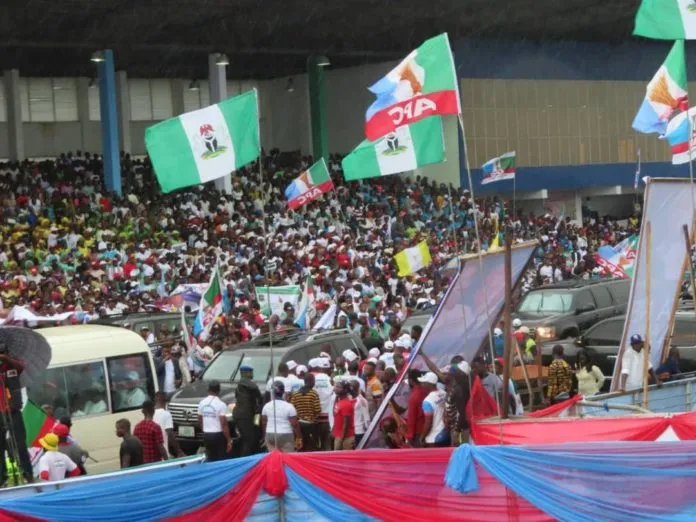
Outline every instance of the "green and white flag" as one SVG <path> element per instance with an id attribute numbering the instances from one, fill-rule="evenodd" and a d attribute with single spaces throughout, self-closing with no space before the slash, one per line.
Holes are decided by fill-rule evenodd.
<path id="1" fill-rule="evenodd" d="M 696 2 L 692 0 L 642 0 L 636 15 L 633 34 L 655 39 L 672 40 L 696 39 Z"/>
<path id="2" fill-rule="evenodd" d="M 343 159 L 342 163 L 345 179 L 349 181 L 406 172 L 426 165 L 445 161 L 443 131 L 441 117 L 435 116 L 418 121 L 409 125 L 399 127 L 393 132 L 373 142 L 365 140 L 355 149 Z"/>
<path id="3" fill-rule="evenodd" d="M 301 293 L 301 289 L 299 285 L 285 285 L 287 286 L 261 287 L 256 287 L 256 297 L 261 309 L 262 313 L 268 316 L 272 314 L 281 316 L 284 311 L 284 307 L 286 303 L 290 303 L 296 311 L 300 301 Z"/>
<path id="4" fill-rule="evenodd" d="M 260 152 L 260 142 L 257 93 L 256 89 L 202 109 L 186 113 L 159 123 L 146 129 L 145 144 L 162 191 L 166 193 L 184 187 L 201 184 L 225 176 L 256 159 Z"/>

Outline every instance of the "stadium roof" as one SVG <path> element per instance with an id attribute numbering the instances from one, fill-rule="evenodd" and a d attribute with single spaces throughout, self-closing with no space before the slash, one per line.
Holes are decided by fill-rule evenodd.
<path id="1" fill-rule="evenodd" d="M 18 68 L 24 76 L 93 76 L 94 68 L 88 59 L 93 51 L 106 48 L 114 49 L 118 69 L 127 70 L 130 76 L 201 78 L 207 76 L 207 53 L 224 52 L 229 58 L 228 77 L 233 78 L 271 78 L 303 72 L 309 53 L 328 56 L 335 67 L 354 65 L 397 58 L 426 38 L 446 30 L 453 41 L 462 38 L 491 38 L 539 40 L 622 41 L 630 38 L 633 18 L 640 0 L 322 0 L 6 0 L 0 11 L 0 69 Z"/>

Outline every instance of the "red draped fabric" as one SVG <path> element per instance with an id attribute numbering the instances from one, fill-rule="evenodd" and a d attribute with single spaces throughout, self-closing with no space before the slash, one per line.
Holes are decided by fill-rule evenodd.
<path id="1" fill-rule="evenodd" d="M 471 421 L 490 417 L 498 415 L 498 409 L 495 401 L 484 388 L 479 377 L 475 376 L 471 389 L 470 398 L 467 404 L 466 409 L 467 418 Z"/>
<path id="2" fill-rule="evenodd" d="M 13 512 L 8 510 L 0 509 L 0 522 L 44 522 L 43 520 L 38 518 Z"/>
<path id="3" fill-rule="evenodd" d="M 696 440 L 696 412 L 687 413 L 673 416 L 670 420 L 670 424 L 676 434 L 680 440 Z"/>
<path id="4" fill-rule="evenodd" d="M 489 522 L 512 520 L 523 522 L 537 522 L 551 520 L 549 516 L 510 491 L 480 468 L 477 469 L 481 487 L 479 491 L 464 495 L 457 493 L 444 485 L 444 476 L 453 448 L 393 450 L 386 455 L 382 452 L 343 452 L 308 454 L 283 454 L 286 465 L 303 478 L 330 495 L 362 512 L 381 520 L 406 522 L 427 520 Z"/>
<path id="5" fill-rule="evenodd" d="M 670 424 L 670 419 L 663 417 L 637 418 L 633 417 L 621 418 L 609 418 L 595 417 L 593 418 L 578 418 L 539 420 L 513 420 L 505 422 L 476 422 L 475 429 L 471 430 L 472 438 L 476 444 L 483 445 L 502 444 L 513 445 L 542 444 L 572 442 L 601 441 L 655 441 Z"/>
<path id="6" fill-rule="evenodd" d="M 550 406 L 546 408 L 525 414 L 525 417 L 537 418 L 550 417 L 556 417 L 564 414 L 568 410 L 574 406 L 575 404 L 584 398 L 580 395 L 575 395 L 575 396 L 567 400 Z"/>

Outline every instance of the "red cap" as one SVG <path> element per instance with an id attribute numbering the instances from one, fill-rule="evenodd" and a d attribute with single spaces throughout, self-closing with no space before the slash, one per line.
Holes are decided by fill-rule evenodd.
<path id="1" fill-rule="evenodd" d="M 68 426 L 58 423 L 60 424 L 57 424 L 53 427 L 52 432 L 59 437 L 66 437 L 69 435 L 70 429 Z"/>

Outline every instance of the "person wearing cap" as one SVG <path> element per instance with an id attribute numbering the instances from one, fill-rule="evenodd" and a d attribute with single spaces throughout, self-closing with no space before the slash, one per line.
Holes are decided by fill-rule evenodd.
<path id="1" fill-rule="evenodd" d="M 269 452 L 277 449 L 284 453 L 302 449 L 303 440 L 298 421 L 298 415 L 295 407 L 284 399 L 286 391 L 283 381 L 275 381 L 272 385 L 271 393 L 272 399 L 264 405 L 261 415 L 261 437 L 265 442 L 266 447 Z"/>
<path id="2" fill-rule="evenodd" d="M 311 373 L 305 373 L 304 378 L 303 385 L 298 392 L 292 394 L 290 398 L 291 404 L 295 407 L 302 436 L 302 451 L 314 451 L 319 450 L 317 436 L 317 421 L 321 412 L 321 403 L 318 393 L 314 390 L 315 380 L 315 375 Z"/>
<path id="3" fill-rule="evenodd" d="M 366 383 L 365 388 L 365 392 L 370 418 L 374 417 L 375 414 L 381 403 L 384 396 L 384 393 L 381 381 L 376 375 L 375 368 L 376 370 L 377 359 L 373 358 L 369 358 L 364 368 L 364 375 Z"/>
<path id="4" fill-rule="evenodd" d="M 148 326 L 143 326 L 140 330 L 140 334 L 143 339 L 149 345 L 154 344 L 155 342 L 155 336 L 150 330 Z"/>
<path id="5" fill-rule="evenodd" d="M 534 360 L 536 353 L 536 343 L 534 339 L 532 339 L 529 327 L 522 325 L 514 334 L 515 338 L 517 341 L 523 356 L 526 363 Z"/>
<path id="6" fill-rule="evenodd" d="M 504 343 L 503 329 L 496 327 L 493 331 L 493 336 L 494 350 L 496 357 L 502 357 L 504 354 L 504 349 L 505 341 Z"/>
<path id="7" fill-rule="evenodd" d="M 148 398 L 146 393 L 141 386 L 142 382 L 139 374 L 136 370 L 127 371 L 125 381 L 126 389 L 120 393 L 118 397 L 119 401 L 119 409 L 130 409 L 140 407 Z"/>
<path id="8" fill-rule="evenodd" d="M 444 391 L 438 388 L 439 377 L 433 372 L 428 372 L 417 380 L 427 394 L 423 400 L 422 407 L 424 418 L 423 431 L 421 437 L 422 444 L 426 447 L 436 447 L 449 445 L 449 434 L 446 428 L 444 414 L 445 410 L 446 394 Z"/>
<path id="9" fill-rule="evenodd" d="M 329 359 L 324 357 L 315 358 L 315 364 L 311 370 L 315 380 L 314 389 L 319 396 L 321 407 L 321 412 L 317 419 L 317 439 L 320 450 L 326 451 L 331 450 L 331 442 L 330 444 L 331 431 L 329 423 L 329 415 L 333 393 L 333 383 L 330 375 L 331 367 L 331 363 Z"/>
<path id="10" fill-rule="evenodd" d="M 289 359 L 286 363 L 288 370 L 288 374 L 286 380 L 286 384 L 290 389 L 286 389 L 286 393 L 289 397 L 293 393 L 297 392 L 304 384 L 303 380 L 299 378 L 296 373 L 299 366 L 295 361 Z"/>
<path id="11" fill-rule="evenodd" d="M 342 450 L 353 450 L 355 442 L 354 412 L 355 404 L 350 395 L 350 384 L 346 381 L 338 381 L 334 387 L 334 392 L 336 399 L 333 408 L 333 423 L 332 434 L 334 438 L 334 444 L 333 448 L 335 451 Z"/>
<path id="12" fill-rule="evenodd" d="M 221 387 L 218 381 L 214 380 L 209 382 L 208 387 L 208 396 L 201 400 L 197 408 L 198 423 L 203 432 L 203 443 L 205 450 L 206 460 L 212 462 L 226 459 L 232 450 L 232 439 L 230 433 L 227 416 L 227 406 L 219 397 Z"/>
<path id="13" fill-rule="evenodd" d="M 60 441 L 59 436 L 53 433 L 47 433 L 39 442 L 45 451 L 39 460 L 38 465 L 38 474 L 40 479 L 44 481 L 56 481 L 63 480 L 68 477 L 74 477 L 80 475 L 80 469 L 74 461 L 67 455 L 58 451 Z"/>
<path id="14" fill-rule="evenodd" d="M 254 375 L 253 367 L 246 365 L 242 365 L 239 369 L 240 377 L 236 392 L 236 401 L 233 413 L 235 424 L 240 437 L 240 452 L 241 456 L 248 456 L 257 453 L 259 449 L 260 433 L 260 418 L 263 402 L 261 391 L 253 379 Z"/>
<path id="15" fill-rule="evenodd" d="M 623 391 L 635 389 L 642 389 L 643 385 L 644 369 L 644 358 L 642 350 L 645 349 L 643 337 L 639 334 L 633 334 L 630 339 L 631 349 L 626 350 L 622 357 L 621 363 L 620 390 Z M 662 385 L 660 379 L 654 374 L 652 364 L 648 358 L 648 375 L 655 380 L 658 387 Z"/>
<path id="16" fill-rule="evenodd" d="M 59 442 L 58 451 L 68 456 L 78 467 L 81 475 L 86 475 L 87 472 L 84 466 L 87 457 L 87 453 L 76 443 L 69 438 L 70 427 L 64 424 L 58 423 L 52 428 L 52 432 L 59 437 Z"/>

